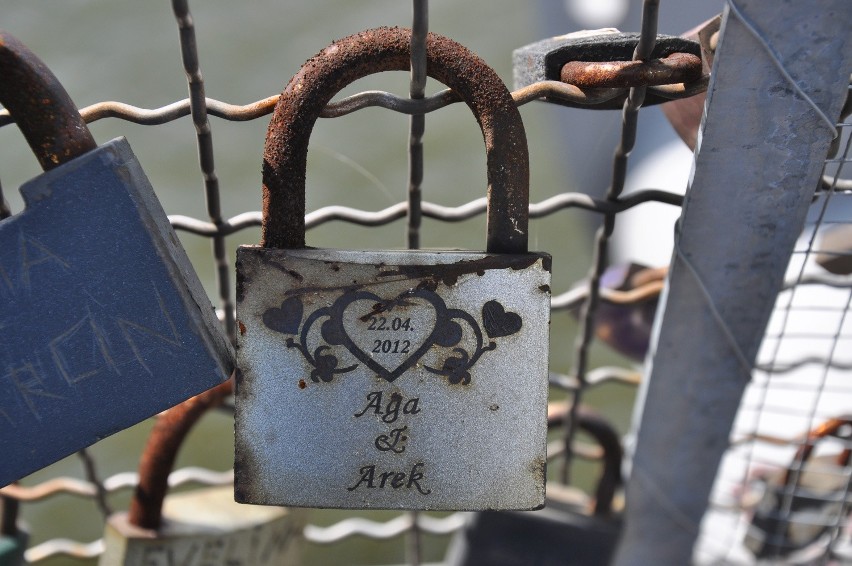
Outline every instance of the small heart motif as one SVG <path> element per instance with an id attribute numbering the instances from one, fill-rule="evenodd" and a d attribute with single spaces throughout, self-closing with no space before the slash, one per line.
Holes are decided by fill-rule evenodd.
<path id="1" fill-rule="evenodd" d="M 522 327 L 522 318 L 516 313 L 506 311 L 502 304 L 495 300 L 490 300 L 482 307 L 482 313 L 483 325 L 487 334 L 491 338 L 496 338 L 511 335 L 519 331 Z"/>
<path id="2" fill-rule="evenodd" d="M 280 308 L 271 308 L 266 310 L 263 314 L 262 320 L 265 325 L 272 330 L 285 334 L 297 334 L 302 320 L 303 312 L 303 306 L 299 297 L 294 296 L 282 302 Z"/>

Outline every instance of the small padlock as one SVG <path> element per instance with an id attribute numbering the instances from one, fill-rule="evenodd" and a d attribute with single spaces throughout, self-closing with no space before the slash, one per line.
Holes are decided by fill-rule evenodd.
<path id="1" fill-rule="evenodd" d="M 104 550 L 100 562 L 104 566 L 235 566 L 272 566 L 297 563 L 304 513 L 281 509 L 242 506 L 233 501 L 233 486 L 225 486 L 166 496 L 171 471 L 181 445 L 197 420 L 209 409 L 219 405 L 232 391 L 231 382 L 227 382 L 158 415 L 140 459 L 139 478 L 128 512 L 113 513 L 108 519 L 104 537 Z"/>
<path id="2" fill-rule="evenodd" d="M 27 209 L 0 222 L 0 359 L 0 487 L 226 380 L 233 366 L 233 353 L 208 299 L 137 160 L 123 137 L 98 148 L 78 111 L 53 74 L 28 49 L 11 36 L 0 31 L 0 100 L 11 113 L 46 172 L 20 187 Z"/>
<path id="3" fill-rule="evenodd" d="M 577 488 L 553 483 L 547 484 L 547 502 L 545 508 L 537 511 L 504 513 L 486 512 L 474 514 L 464 529 L 456 534 L 451 542 L 446 561 L 449 566 L 526 566 L 531 564 L 542 565 L 578 566 L 608 564 L 613 556 L 623 523 L 620 512 L 621 505 L 614 503 L 617 490 L 622 483 L 620 468 L 623 451 L 618 434 L 604 418 L 587 408 L 580 407 L 577 416 L 577 427 L 593 437 L 603 450 L 603 465 L 593 501 Z M 550 407 L 549 423 L 552 428 L 561 426 L 567 414 L 567 405 Z"/>
<path id="4" fill-rule="evenodd" d="M 409 69 L 410 29 L 378 28 L 339 40 L 306 63 L 290 82 L 276 106 L 268 132 L 264 158 L 264 213 L 262 246 L 241 246 L 237 253 L 238 365 L 236 388 L 235 498 L 245 503 L 337 508 L 480 509 L 538 509 L 544 500 L 550 258 L 546 254 L 526 252 L 528 213 L 528 158 L 523 123 L 509 92 L 494 71 L 462 45 L 432 33 L 427 37 L 427 73 L 452 88 L 474 111 L 486 141 L 489 189 L 487 252 L 440 251 L 375 251 L 308 249 L 304 244 L 305 168 L 309 134 L 322 109 L 340 88 L 373 72 Z"/>
<path id="5" fill-rule="evenodd" d="M 129 521 L 127 513 L 114 513 L 107 523 L 104 536 L 104 551 L 98 563 L 103 566 L 276 566 L 299 563 L 299 543 L 303 524 L 299 514 L 283 508 L 241 506 L 233 501 L 233 488 L 229 486 L 196 490 L 167 496 L 162 509 L 163 523 L 156 531 L 133 526 Z"/>
<path id="6" fill-rule="evenodd" d="M 747 492 L 744 498 L 747 507 L 750 500 L 757 500 L 753 507 L 753 514 L 743 544 L 757 559 L 805 558 L 811 555 L 823 559 L 831 537 L 827 533 L 846 525 L 849 512 L 848 498 L 852 452 L 847 445 L 852 438 L 852 420 L 848 417 L 830 419 L 812 431 L 797 452 L 789 468 L 751 483 L 751 487 L 762 486 L 763 493 Z M 837 454 L 812 457 L 816 444 L 829 437 L 841 438 L 844 448 Z"/>

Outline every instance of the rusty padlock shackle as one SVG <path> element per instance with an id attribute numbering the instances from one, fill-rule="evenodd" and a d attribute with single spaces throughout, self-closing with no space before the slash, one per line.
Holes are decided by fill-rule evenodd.
<path id="1" fill-rule="evenodd" d="M 180 448 L 185 438 L 199 419 L 209 410 L 221 404 L 224 399 L 233 392 L 233 380 L 231 379 L 207 391 L 189 399 L 162 413 L 158 416 L 141 456 L 138 472 L 139 481 L 135 489 L 128 511 L 128 520 L 131 525 L 150 530 L 158 530 L 162 522 L 162 508 L 168 489 L 168 479 L 173 468 Z"/>
<path id="2" fill-rule="evenodd" d="M 608 516 L 614 513 L 613 505 L 617 489 L 623 484 L 621 473 L 621 466 L 623 455 L 623 450 L 619 435 L 612 425 L 601 415 L 588 406 L 580 405 L 576 413 L 577 427 L 591 436 L 603 450 L 602 468 L 595 491 L 594 497 L 593 516 Z M 550 403 L 548 407 L 548 429 L 563 426 L 568 416 L 570 409 L 568 404 L 558 403 Z"/>
<path id="3" fill-rule="evenodd" d="M 37 158 L 43 170 L 47 171 L 97 148 L 97 144 L 68 93 L 47 66 L 21 42 L 7 32 L 0 30 L 0 102 L 11 114 Z"/>
<path id="4" fill-rule="evenodd" d="M 305 247 L 305 177 L 309 136 L 321 111 L 337 92 L 357 79 L 383 71 L 410 70 L 410 29 L 382 27 L 362 32 L 334 42 L 303 65 L 299 72 L 291 79 L 276 105 L 267 133 L 263 166 L 263 217 L 261 246 L 293 249 Z M 527 249 L 529 186 L 528 152 L 523 123 L 510 93 L 498 75 L 476 55 L 463 46 L 443 36 L 429 33 L 426 41 L 427 75 L 440 81 L 457 93 L 471 109 L 479 122 L 486 145 L 488 178 L 487 251 L 495 253 L 525 253 Z"/>

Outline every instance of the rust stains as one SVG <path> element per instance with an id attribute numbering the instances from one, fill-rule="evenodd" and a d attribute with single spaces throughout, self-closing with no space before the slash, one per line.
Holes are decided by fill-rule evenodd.
<path id="1" fill-rule="evenodd" d="M 10 34 L 0 31 L 0 103 L 10 112 L 38 160 L 43 170 L 47 171 L 95 149 L 97 145 L 75 105 L 62 85 L 46 65 L 22 43 Z"/>

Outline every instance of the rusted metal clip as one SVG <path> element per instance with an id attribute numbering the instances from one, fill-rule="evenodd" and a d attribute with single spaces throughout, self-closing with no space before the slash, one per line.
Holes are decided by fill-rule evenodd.
<path id="1" fill-rule="evenodd" d="M 594 32 L 580 32 L 543 40 L 515 50 L 513 56 L 515 89 L 522 88 L 541 81 L 558 81 L 571 84 L 581 89 L 588 89 L 597 95 L 607 94 L 606 89 L 611 89 L 605 101 L 599 102 L 601 96 L 590 97 L 596 101 L 592 106 L 556 97 L 546 97 L 546 101 L 562 105 L 598 109 L 620 109 L 627 96 L 627 87 L 649 86 L 644 105 L 658 104 L 672 99 L 695 95 L 706 89 L 707 77 L 702 70 L 701 47 L 698 42 L 666 35 L 658 35 L 650 59 L 646 61 L 632 61 L 633 54 L 639 42 L 640 33 L 622 33 L 615 30 L 598 30 Z"/>

